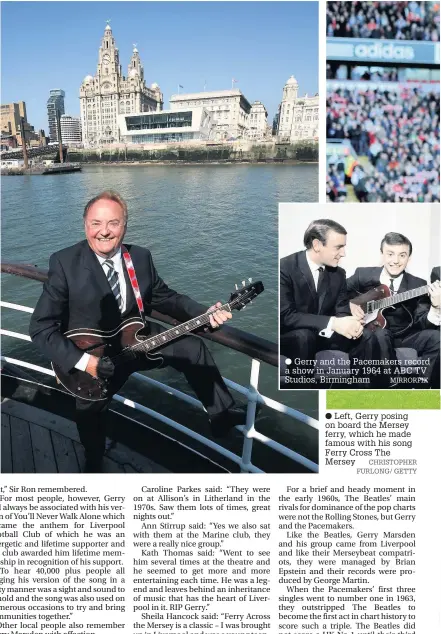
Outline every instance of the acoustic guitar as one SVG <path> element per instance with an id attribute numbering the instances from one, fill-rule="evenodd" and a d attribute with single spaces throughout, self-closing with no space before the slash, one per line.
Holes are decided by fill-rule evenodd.
<path id="1" fill-rule="evenodd" d="M 112 361 L 118 374 L 119 385 L 122 377 L 128 378 L 130 374 L 140 369 L 146 369 L 146 359 L 149 361 L 147 370 L 159 367 L 164 363 L 160 353 L 160 348 L 178 338 L 210 325 L 210 313 L 205 313 L 197 317 L 152 336 L 139 317 L 127 318 L 113 331 L 102 331 L 88 328 L 71 330 L 63 333 L 80 349 L 94 356 L 107 358 Z M 62 384 L 69 393 L 78 398 L 90 401 L 107 400 L 112 393 L 112 379 L 93 378 L 89 373 L 74 368 L 66 373 L 57 364 L 52 364 L 58 382 Z M 258 281 L 236 289 L 231 295 L 229 301 L 216 310 L 241 310 L 264 290 L 262 282 Z"/>
<path id="2" fill-rule="evenodd" d="M 390 289 L 387 285 L 380 285 L 355 298 L 350 300 L 351 303 L 358 305 L 362 308 L 365 313 L 364 320 L 364 326 L 372 331 L 378 328 L 385 328 L 387 324 L 387 318 L 382 314 L 384 310 L 409 299 L 418 297 L 429 293 L 429 286 L 427 285 L 392 295 Z"/>

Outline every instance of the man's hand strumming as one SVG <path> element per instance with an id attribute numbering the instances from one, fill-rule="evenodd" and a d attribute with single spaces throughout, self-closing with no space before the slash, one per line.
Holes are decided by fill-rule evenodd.
<path id="1" fill-rule="evenodd" d="M 339 334 L 349 339 L 357 339 L 362 335 L 363 331 L 363 326 L 361 320 L 356 317 L 352 316 L 339 317 L 341 318 L 334 317 L 332 324 L 332 329 Z"/>

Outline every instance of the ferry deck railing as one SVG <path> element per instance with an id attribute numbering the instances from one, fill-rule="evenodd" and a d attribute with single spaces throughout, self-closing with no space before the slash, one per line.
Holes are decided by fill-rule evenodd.
<path id="1" fill-rule="evenodd" d="M 215 442 L 160 413 L 118 394 L 113 395 L 113 399 L 128 407 L 144 413 L 157 420 L 179 431 L 239 465 L 241 472 L 262 473 L 262 470 L 253 464 L 251 459 L 254 441 L 260 442 L 313 472 L 318 472 L 318 465 L 308 458 L 259 432 L 255 428 L 256 404 L 260 404 L 318 430 L 318 421 L 303 413 L 259 393 L 258 388 L 260 365 L 261 361 L 278 368 L 278 355 L 277 344 L 230 326 L 224 325 L 220 331 L 201 333 L 202 337 L 209 339 L 249 356 L 251 360 L 250 383 L 248 388 L 226 378 L 224 379 L 228 387 L 244 396 L 247 400 L 246 425 L 238 427 L 244 437 L 241 455 L 238 455 Z M 204 409 L 202 403 L 193 397 L 152 378 L 135 372 L 132 376 L 138 380 L 165 392 L 199 409 Z M 1 263 L 1 272 L 15 275 L 42 282 L 47 280 L 47 272 L 30 265 Z M 54 372 L 50 369 L 6 356 L 1 355 L 2 361 L 51 376 L 55 376 Z M 0 301 L 2 307 L 32 314 L 33 308 L 4 301 Z M 153 311 L 151 317 L 166 324 L 175 325 L 179 323 L 169 316 Z M 31 342 L 30 336 L 0 328 L 0 334 Z"/>

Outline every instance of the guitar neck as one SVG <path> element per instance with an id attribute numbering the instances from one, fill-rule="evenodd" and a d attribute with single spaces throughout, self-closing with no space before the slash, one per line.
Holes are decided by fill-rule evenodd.
<path id="1" fill-rule="evenodd" d="M 199 328 L 210 323 L 210 313 L 205 313 L 199 316 L 181 324 L 173 327 L 134 345 L 132 348 L 143 349 L 147 352 L 150 352 L 163 345 L 170 342 Z M 225 310 L 231 312 L 232 307 L 228 302 L 215 310 Z"/>
<path id="2" fill-rule="evenodd" d="M 418 297 L 425 294 L 429 293 L 429 284 L 424 286 L 420 287 L 396 294 L 381 300 L 371 302 L 369 303 L 373 305 L 371 310 L 381 309 L 386 308 L 405 301 L 412 298 Z"/>

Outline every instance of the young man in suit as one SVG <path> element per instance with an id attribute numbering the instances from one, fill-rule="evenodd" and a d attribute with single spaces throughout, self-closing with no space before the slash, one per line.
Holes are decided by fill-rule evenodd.
<path id="1" fill-rule="evenodd" d="M 346 229 L 338 223 L 329 219 L 321 219 L 311 222 L 304 235 L 304 245 L 306 250 L 292 254 L 281 259 L 280 266 L 280 352 L 291 359 L 296 358 L 306 361 L 313 361 L 316 353 L 321 350 L 339 350 L 347 352 L 351 360 L 355 358 L 375 358 L 375 350 L 370 332 L 364 330 L 361 318 L 351 315 L 347 294 L 345 270 L 338 266 L 341 258 L 345 256 L 346 238 Z"/>
<path id="2" fill-rule="evenodd" d="M 119 380 L 118 369 L 92 355 L 83 352 L 63 333 L 76 328 L 90 328 L 109 331 L 118 327 L 122 320 L 132 316 L 139 316 L 139 311 L 122 256 L 121 247 L 127 225 L 127 205 L 116 192 L 106 191 L 89 201 L 84 209 L 84 224 L 86 240 L 53 254 L 49 264 L 49 276 L 31 319 L 29 335 L 42 352 L 66 373 L 75 368 L 96 377 L 112 376 L 116 385 L 114 394 L 126 378 Z M 208 411 L 213 435 L 224 436 L 233 426 L 245 423 L 245 412 L 234 407 L 234 402 L 208 350 L 200 338 L 186 336 L 166 345 L 161 351 L 165 365 L 169 365 L 184 373 L 189 383 Z M 207 309 L 190 298 L 169 288 L 158 275 L 149 250 L 135 245 L 126 245 L 133 262 L 147 317 L 154 308 L 181 321 L 186 321 L 209 311 L 211 327 L 216 328 L 232 317 L 230 312 L 215 309 L 221 306 L 220 302 Z M 105 447 L 105 412 L 111 399 L 111 393 L 106 401 L 92 402 L 76 398 L 76 416 L 80 437 L 86 452 L 86 471 L 99 471 Z M 161 329 L 155 324 L 150 322 L 150 330 L 154 336 Z M 150 366 L 146 358 L 146 370 Z"/>
<path id="3" fill-rule="evenodd" d="M 396 347 L 407 347 L 415 349 L 419 357 L 427 362 L 428 372 L 416 376 L 429 377 L 429 383 L 420 383 L 416 380 L 412 385 L 405 383 L 401 387 L 439 387 L 440 339 L 440 285 L 438 280 L 429 285 L 429 293 L 405 301 L 385 310 L 383 314 L 387 321 L 387 328 L 376 328 L 374 335 L 380 347 L 382 359 L 396 361 Z M 412 245 L 409 239 L 400 233 L 390 232 L 385 235 L 381 242 L 380 249 L 384 266 L 357 268 L 354 274 L 347 281 L 350 300 L 383 283 L 390 288 L 392 295 L 427 285 L 427 281 L 407 273 L 406 268 L 412 253 Z M 363 319 L 363 312 L 360 307 L 350 303 L 353 316 Z M 396 367 L 391 365 L 392 373 Z"/>

